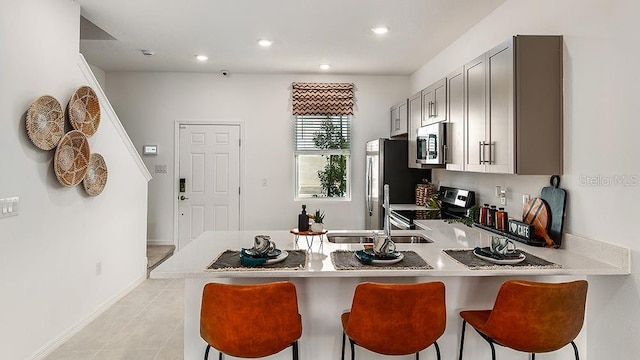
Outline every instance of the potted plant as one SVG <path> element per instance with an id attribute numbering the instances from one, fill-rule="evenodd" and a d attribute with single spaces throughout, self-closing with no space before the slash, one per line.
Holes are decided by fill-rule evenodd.
<path id="1" fill-rule="evenodd" d="M 311 225 L 311 230 L 314 232 L 321 232 L 324 230 L 324 226 L 323 222 L 325 214 L 326 213 L 319 211 L 321 210 L 316 210 L 314 215 L 313 216 L 313 221 L 314 221 Z"/>

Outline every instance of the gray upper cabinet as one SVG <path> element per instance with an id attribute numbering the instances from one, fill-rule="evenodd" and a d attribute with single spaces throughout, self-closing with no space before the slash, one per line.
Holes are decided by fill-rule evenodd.
<path id="1" fill-rule="evenodd" d="M 422 118 L 421 125 L 424 126 L 438 122 L 445 121 L 446 119 L 446 78 L 440 80 L 428 87 L 422 90 Z"/>
<path id="2" fill-rule="evenodd" d="M 465 139 L 465 153 L 464 158 L 466 171 L 479 172 L 484 172 L 485 168 L 482 157 L 482 152 L 485 142 L 485 130 L 486 76 L 485 72 L 486 62 L 485 56 L 483 55 L 465 65 L 463 69 L 464 83 L 464 130 L 466 134 Z"/>
<path id="3" fill-rule="evenodd" d="M 447 118 L 447 143 L 445 152 L 446 166 L 446 170 L 460 171 L 464 170 L 464 82 L 463 67 L 453 72 L 446 78 L 447 84 L 447 100 L 446 104 Z"/>
<path id="4" fill-rule="evenodd" d="M 393 137 L 407 135 L 408 107 L 407 99 L 405 101 L 399 104 L 392 107 L 390 112 L 391 114 L 390 122 L 391 126 L 390 136 Z"/>
<path id="5" fill-rule="evenodd" d="M 417 129 L 421 127 L 422 109 L 422 97 L 420 91 L 409 98 L 408 103 L 408 117 L 409 115 L 408 124 L 408 168 L 421 168 L 421 164 L 417 163 Z"/>
<path id="6" fill-rule="evenodd" d="M 463 69 L 464 83 L 465 144 L 464 161 L 466 171 L 529 175 L 562 174 L 562 36 L 516 36 L 465 65 Z"/>

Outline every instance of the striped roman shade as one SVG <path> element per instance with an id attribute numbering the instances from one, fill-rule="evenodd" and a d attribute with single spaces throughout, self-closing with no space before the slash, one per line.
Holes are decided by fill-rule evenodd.
<path id="1" fill-rule="evenodd" d="M 354 100 L 352 83 L 292 83 L 292 111 L 293 115 L 313 115 L 340 116 L 353 115 L 353 110 Z"/>

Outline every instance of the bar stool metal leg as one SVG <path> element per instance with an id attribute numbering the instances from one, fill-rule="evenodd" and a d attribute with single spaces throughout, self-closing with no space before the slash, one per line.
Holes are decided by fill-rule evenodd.
<path id="1" fill-rule="evenodd" d="M 351 360 L 355 360 L 355 348 L 354 341 L 350 339 L 349 338 L 350 343 L 351 353 Z"/>
<path id="2" fill-rule="evenodd" d="M 293 360 L 298 360 L 299 356 L 298 345 L 298 341 L 296 341 L 292 344 Z"/>
<path id="3" fill-rule="evenodd" d="M 462 326 L 461 337 L 460 349 L 459 356 L 459 360 L 462 360 L 463 352 L 464 340 L 465 336 L 466 320 L 463 320 Z"/>
<path id="4" fill-rule="evenodd" d="M 571 344 L 573 347 L 575 355 L 575 359 L 578 360 L 579 360 L 579 355 L 577 347 L 575 343 L 573 342 L 575 341 L 571 341 Z"/>
<path id="5" fill-rule="evenodd" d="M 434 342 L 435 347 L 436 351 L 437 359 L 440 360 L 441 360 L 441 355 L 439 345 L 438 346 L 437 342 Z"/>

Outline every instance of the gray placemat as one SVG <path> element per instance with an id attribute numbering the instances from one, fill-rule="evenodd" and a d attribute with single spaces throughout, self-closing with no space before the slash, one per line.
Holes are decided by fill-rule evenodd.
<path id="1" fill-rule="evenodd" d="M 524 251 L 520 250 L 526 257 L 521 263 L 507 265 L 496 264 L 479 258 L 473 254 L 473 249 L 446 249 L 442 251 L 447 255 L 468 268 L 472 270 L 482 270 L 503 269 L 507 268 L 514 269 L 555 269 L 562 268 L 562 266 L 548 261 L 528 253 Z"/>
<path id="2" fill-rule="evenodd" d="M 368 265 L 361 263 L 355 255 L 355 251 L 343 250 L 336 250 L 331 253 L 330 256 L 335 269 L 340 270 L 351 270 L 374 269 L 403 270 L 412 269 L 410 270 L 422 269 L 426 270 L 434 268 L 413 251 L 399 251 L 405 256 L 402 260 L 394 264 L 370 264 Z"/>
<path id="3" fill-rule="evenodd" d="M 250 271 L 254 270 L 258 271 L 263 270 L 301 270 L 305 268 L 307 263 L 307 251 L 303 250 L 286 250 L 288 254 L 287 258 L 279 263 L 271 264 L 266 264 L 253 267 L 247 267 L 242 265 L 240 261 L 240 251 L 232 250 L 227 250 L 222 253 L 208 265 L 205 271 Z"/>

